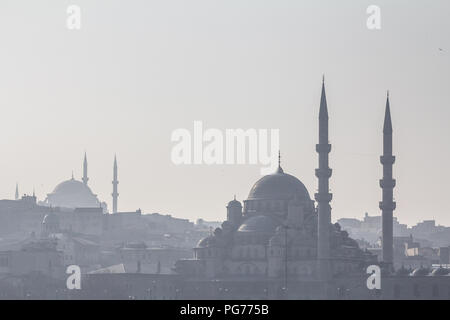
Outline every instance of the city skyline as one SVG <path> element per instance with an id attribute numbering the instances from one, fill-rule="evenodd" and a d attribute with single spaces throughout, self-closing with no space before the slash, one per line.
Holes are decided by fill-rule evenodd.
<path id="1" fill-rule="evenodd" d="M 9 119 L 0 130 L 3 137 L 3 156 L 0 160 L 3 178 L 0 188 L 0 198 L 13 199 L 17 181 L 21 194 L 34 192 L 41 201 L 60 182 L 70 178 L 72 172 L 81 180 L 83 153 L 87 152 L 89 160 L 89 184 L 101 200 L 111 205 L 113 156 L 117 153 L 119 165 L 119 212 L 141 208 L 144 212 L 158 212 L 189 219 L 224 220 L 226 203 L 236 194 L 239 200 L 246 200 L 251 183 L 260 177 L 259 166 L 175 166 L 170 160 L 171 132 L 178 128 L 192 128 L 194 120 L 202 120 L 209 128 L 279 128 L 283 167 L 286 172 L 298 177 L 306 186 L 312 198 L 318 185 L 313 172 L 316 167 L 317 115 L 322 73 L 326 76 L 332 150 L 330 156 L 333 221 L 346 217 L 361 218 L 364 214 L 379 215 L 381 167 L 379 157 L 382 153 L 382 130 L 386 90 L 390 89 L 396 161 L 393 174 L 397 184 L 394 195 L 397 206 L 394 216 L 407 225 L 433 219 L 444 225 L 450 225 L 445 190 L 450 171 L 445 168 L 450 156 L 447 146 L 450 130 L 446 124 L 450 94 L 447 89 L 450 65 L 448 50 L 450 23 L 444 13 L 450 5 L 442 0 L 429 7 L 419 1 L 392 4 L 381 0 L 382 28 L 378 31 L 368 31 L 365 25 L 367 4 L 335 4 L 326 0 L 329 10 L 323 10 L 323 5 L 283 2 L 288 5 L 262 2 L 251 7 L 235 2 L 205 5 L 201 0 L 175 10 L 168 4 L 145 4 L 138 2 L 124 8 L 102 1 L 93 4 L 81 1 L 83 25 L 80 31 L 68 31 L 65 26 L 65 5 L 49 7 L 19 1 L 2 5 L 1 30 L 16 29 L 15 36 L 5 34 L 5 45 L 11 49 L 1 53 L 0 103 L 8 112 Z M 207 16 L 201 16 L 202 10 L 210 10 Z M 21 21 L 12 20 L 20 13 Z M 138 41 L 144 36 L 152 41 Z"/>

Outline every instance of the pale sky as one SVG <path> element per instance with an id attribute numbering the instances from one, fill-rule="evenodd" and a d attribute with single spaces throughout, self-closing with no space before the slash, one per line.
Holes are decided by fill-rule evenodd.
<path id="1" fill-rule="evenodd" d="M 202 120 L 205 127 L 223 130 L 236 128 L 279 129 L 283 169 L 301 179 L 313 197 L 317 184 L 313 171 L 317 166 L 316 145 L 321 78 L 325 72 L 330 122 L 330 157 L 333 219 L 379 214 L 382 138 L 382 127 L 386 90 L 390 89 L 396 161 L 394 166 L 396 210 L 394 214 L 402 222 L 410 225 L 425 219 L 436 219 L 439 224 L 450 225 L 449 182 L 450 164 L 450 2 L 446 0 L 395 1 L 201 0 L 103 0 L 41 1 L 1 0 L 0 5 L 0 97 L 1 117 L 0 198 L 13 198 L 16 181 L 22 193 L 32 193 L 33 186 L 40 201 L 60 182 L 70 178 L 73 169 L 76 179 L 81 179 L 83 152 L 87 152 L 89 164 L 89 183 L 94 192 L 111 207 L 113 156 L 117 154 L 119 169 L 119 210 L 126 211 L 140 208 L 146 212 L 158 212 L 191 219 L 224 220 L 226 203 L 236 194 L 238 200 L 244 200 L 260 173 L 258 165 L 175 166 L 171 161 L 171 133 L 178 128 L 193 129 L 193 120 Z M 68 30 L 66 9 L 71 3 L 81 7 L 81 30 Z M 366 26 L 368 5 L 378 5 L 381 9 L 381 30 L 369 30 Z"/>

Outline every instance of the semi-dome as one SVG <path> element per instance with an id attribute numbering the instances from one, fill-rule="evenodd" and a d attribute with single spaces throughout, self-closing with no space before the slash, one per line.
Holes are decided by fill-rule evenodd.
<path id="1" fill-rule="evenodd" d="M 257 216 L 251 217 L 244 221 L 238 229 L 238 232 L 249 232 L 270 233 L 274 233 L 276 229 L 280 224 L 280 222 L 274 218 L 264 215 L 259 215 Z"/>
<path id="2" fill-rule="evenodd" d="M 430 270 L 424 267 L 419 267 L 421 268 L 416 268 L 411 274 L 411 276 L 425 276 L 429 274 L 430 272 Z"/>
<path id="3" fill-rule="evenodd" d="M 216 239 L 214 236 L 210 235 L 210 236 L 205 237 L 201 239 L 200 240 L 197 244 L 196 248 L 201 248 L 215 246 L 217 243 Z"/>
<path id="4" fill-rule="evenodd" d="M 444 276 L 449 274 L 450 272 L 450 270 L 446 268 L 439 267 L 439 268 L 434 269 L 431 273 L 432 276 Z"/>
<path id="5" fill-rule="evenodd" d="M 284 173 L 280 167 L 276 173 L 264 176 L 255 183 L 250 192 L 247 200 L 289 200 L 295 198 L 302 200 L 310 200 L 309 194 L 305 186 L 299 179 L 289 174 Z"/>

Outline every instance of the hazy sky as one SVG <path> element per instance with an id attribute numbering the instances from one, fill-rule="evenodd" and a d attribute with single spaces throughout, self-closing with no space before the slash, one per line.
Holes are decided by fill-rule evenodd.
<path id="1" fill-rule="evenodd" d="M 449 0 L 417 1 L 386 1 L 210 0 L 45 1 L 0 0 L 0 97 L 1 117 L 0 198 L 13 198 L 16 181 L 22 193 L 31 193 L 34 187 L 40 201 L 60 182 L 70 178 L 72 170 L 80 180 L 84 150 L 88 153 L 90 185 L 99 198 L 111 205 L 113 156 L 117 153 L 119 169 L 119 211 L 141 208 L 146 212 L 160 212 L 191 219 L 224 220 L 225 206 L 235 193 L 239 201 L 245 199 L 253 183 L 260 178 L 259 166 L 241 165 L 205 166 L 175 166 L 170 159 L 172 131 L 178 128 L 193 129 L 193 120 L 201 120 L 206 128 L 251 128 L 262 129 L 279 128 L 283 169 L 298 177 L 313 195 L 317 186 L 314 170 L 317 166 L 316 145 L 321 78 L 325 72 L 330 120 L 330 138 L 333 148 L 330 154 L 333 219 L 379 214 L 381 166 L 379 160 L 382 148 L 382 127 L 386 90 L 390 89 L 394 139 L 397 216 L 401 222 L 411 224 L 424 219 L 435 219 L 442 224 L 450 225 L 449 183 L 450 179 L 450 4 Z M 71 3 L 81 7 L 81 30 L 71 31 L 66 28 L 67 8 Z M 368 30 L 366 9 L 370 4 L 381 7 L 381 30 Z"/>

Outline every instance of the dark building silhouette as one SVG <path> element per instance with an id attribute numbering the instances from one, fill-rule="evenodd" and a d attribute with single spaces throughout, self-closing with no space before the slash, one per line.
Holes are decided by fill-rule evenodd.
<path id="1" fill-rule="evenodd" d="M 383 154 L 380 158 L 381 163 L 383 166 L 383 179 L 380 180 L 380 185 L 382 189 L 382 200 L 379 205 L 382 212 L 382 243 L 383 253 L 382 251 L 383 262 L 390 266 L 392 269 L 393 259 L 393 212 L 397 204 L 393 200 L 393 190 L 396 182 L 393 178 L 392 168 L 396 158 L 392 154 L 392 128 L 389 98 L 389 92 L 387 96 L 383 132 Z"/>
<path id="2" fill-rule="evenodd" d="M 331 145 L 328 139 L 328 113 L 325 89 L 324 80 L 322 83 L 322 89 L 319 116 L 319 142 L 316 146 L 316 150 L 319 155 L 319 167 L 316 171 L 316 176 L 318 179 L 318 193 L 315 194 L 315 198 L 317 202 L 318 222 L 318 249 L 317 253 L 318 265 L 320 277 L 324 280 L 328 279 L 330 275 L 330 267 L 329 263 L 330 255 L 330 235 L 331 211 L 330 202 L 332 198 L 332 195 L 329 191 L 329 179 L 332 175 L 332 171 L 329 167 L 329 163 L 328 156 L 331 150 Z"/>
<path id="3" fill-rule="evenodd" d="M 319 142 L 316 148 L 319 155 L 319 168 L 315 171 L 319 182 L 319 192 L 315 195 L 318 205 L 310 198 L 308 190 L 300 180 L 284 171 L 280 162 L 277 171 L 263 177 L 254 184 L 243 206 L 235 199 L 229 202 L 227 209 L 227 220 L 209 236 L 201 240 L 194 249 L 194 259 L 184 259 L 177 262 L 175 270 L 189 281 L 200 281 L 200 279 L 220 279 L 224 286 L 233 286 L 240 282 L 238 287 L 257 288 L 271 282 L 270 297 L 275 298 L 326 297 L 330 280 L 344 276 L 365 277 L 366 266 L 376 262 L 376 257 L 367 251 L 361 250 L 355 240 L 351 239 L 346 231 L 341 230 L 340 225 L 331 223 L 331 210 L 330 203 L 332 196 L 329 190 L 329 181 L 331 170 L 328 165 L 328 155 L 331 149 L 328 139 L 328 114 L 324 83 L 323 82 L 319 113 Z M 239 298 L 244 298 L 250 293 L 245 293 Z"/>

